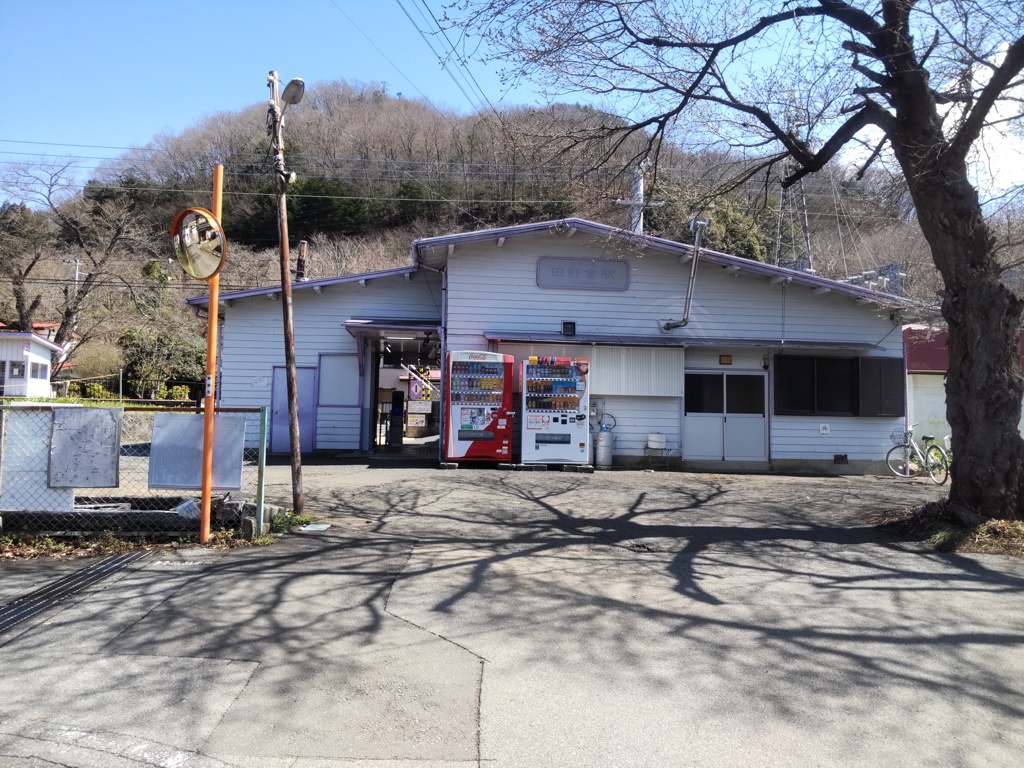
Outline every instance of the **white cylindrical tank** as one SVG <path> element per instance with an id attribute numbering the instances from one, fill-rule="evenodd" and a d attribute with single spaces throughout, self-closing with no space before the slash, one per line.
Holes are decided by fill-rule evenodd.
<path id="1" fill-rule="evenodd" d="M 666 448 L 667 442 L 665 434 L 656 432 L 654 433 L 649 433 L 647 439 L 647 447 L 653 449 L 662 450 Z"/>
<path id="2" fill-rule="evenodd" d="M 602 469 L 610 469 L 612 465 L 613 450 L 615 440 L 614 435 L 610 429 L 602 429 L 597 433 L 595 452 L 595 463 L 597 468 Z"/>

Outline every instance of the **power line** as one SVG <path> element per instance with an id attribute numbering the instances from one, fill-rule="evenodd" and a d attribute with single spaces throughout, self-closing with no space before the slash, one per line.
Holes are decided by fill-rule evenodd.
<path id="1" fill-rule="evenodd" d="M 128 151 L 133 150 L 138 150 L 147 151 L 143 147 L 130 147 L 103 145 L 66 143 L 60 142 L 47 142 L 27 140 L 11 139 L 0 139 L 0 143 L 9 143 L 48 146 L 56 146 L 82 148 L 97 149 L 107 149 Z"/>
<path id="2" fill-rule="evenodd" d="M 329 0 L 336 9 L 380 54 L 402 77 L 420 95 L 424 102 L 437 112 L 450 126 L 454 127 L 448 117 L 429 100 L 429 99 L 390 57 L 359 27 L 352 18 L 345 13 L 335 0 Z"/>
<path id="3" fill-rule="evenodd" d="M 394 0 L 434 55 L 441 67 L 467 100 L 474 108 L 479 110 L 479 106 L 475 102 L 474 98 L 469 95 L 464 86 L 455 75 L 453 70 L 447 67 L 444 62 L 445 57 L 441 56 L 434 47 L 430 39 L 418 25 L 405 7 L 401 0 Z"/>
<path id="4" fill-rule="evenodd" d="M 527 199 L 519 198 L 451 198 L 440 196 L 429 198 L 374 195 L 314 195 L 291 193 L 289 199 L 314 199 L 346 201 L 429 203 L 445 203 L 455 205 L 480 204 L 561 204 L 584 205 L 594 201 L 586 199 L 548 198 Z M 143 192 L 206 195 L 210 194 L 208 189 L 189 189 L 93 184 L 90 189 L 117 192 Z M 274 192 L 236 191 L 224 191 L 225 196 L 260 198 L 274 198 Z M 842 214 L 824 211 L 807 211 L 807 216 L 826 219 L 843 218 Z M 904 221 L 898 217 L 866 214 L 857 214 L 857 218 L 871 220 Z"/>

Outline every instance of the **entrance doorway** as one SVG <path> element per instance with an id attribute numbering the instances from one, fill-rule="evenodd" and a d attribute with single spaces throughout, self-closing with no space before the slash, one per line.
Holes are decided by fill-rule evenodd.
<path id="1" fill-rule="evenodd" d="M 685 373 L 683 458 L 691 460 L 767 461 L 766 373 Z"/>
<path id="2" fill-rule="evenodd" d="M 386 332 L 378 343 L 374 362 L 376 427 L 374 431 L 376 449 L 404 455 L 436 455 L 439 436 L 440 398 L 440 360 L 439 347 L 431 331 L 420 333 L 404 332 Z"/>

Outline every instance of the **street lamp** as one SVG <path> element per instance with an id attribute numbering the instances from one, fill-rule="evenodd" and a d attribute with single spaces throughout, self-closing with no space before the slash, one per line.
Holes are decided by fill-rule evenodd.
<path id="1" fill-rule="evenodd" d="M 302 100 L 304 93 L 304 80 L 301 78 L 295 78 L 290 81 L 281 95 L 281 99 L 285 104 L 285 110 L 290 105 L 296 105 Z"/>
<path id="2" fill-rule="evenodd" d="M 304 81 L 300 78 L 292 79 L 285 88 L 282 95 L 279 91 L 279 80 L 277 71 L 271 71 L 268 76 L 268 86 L 271 91 L 268 116 L 268 129 L 275 154 L 274 162 L 275 189 L 277 198 L 282 304 L 284 332 L 293 496 L 293 512 L 296 516 L 302 513 L 301 448 L 298 415 L 298 404 L 290 270 L 289 262 L 287 216 L 285 191 L 287 184 L 295 181 L 295 173 L 286 171 L 284 163 L 284 145 L 282 129 L 284 113 L 288 106 L 298 104 L 304 95 Z"/>

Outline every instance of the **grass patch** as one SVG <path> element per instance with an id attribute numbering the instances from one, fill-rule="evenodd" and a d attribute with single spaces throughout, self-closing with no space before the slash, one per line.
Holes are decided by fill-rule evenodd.
<path id="1" fill-rule="evenodd" d="M 290 532 L 292 528 L 308 524 L 313 522 L 313 517 L 306 515 L 296 515 L 291 512 L 287 512 L 286 514 L 273 517 L 271 521 L 271 533 L 281 533 Z"/>
<path id="2" fill-rule="evenodd" d="M 206 547 L 214 549 L 226 549 L 255 546 L 265 546 L 271 544 L 274 540 L 272 536 L 256 536 L 253 540 L 248 540 L 242 537 L 239 530 L 235 529 L 223 529 L 221 530 L 212 530 L 206 545 Z"/>
<path id="3" fill-rule="evenodd" d="M 1020 557 L 1024 557 L 1024 521 L 990 520 L 973 527 L 962 526 L 949 512 L 948 500 L 928 503 L 922 507 L 887 510 L 869 515 L 868 521 L 886 532 L 901 538 L 926 542 L 936 550 L 946 552 L 999 554 Z"/>

